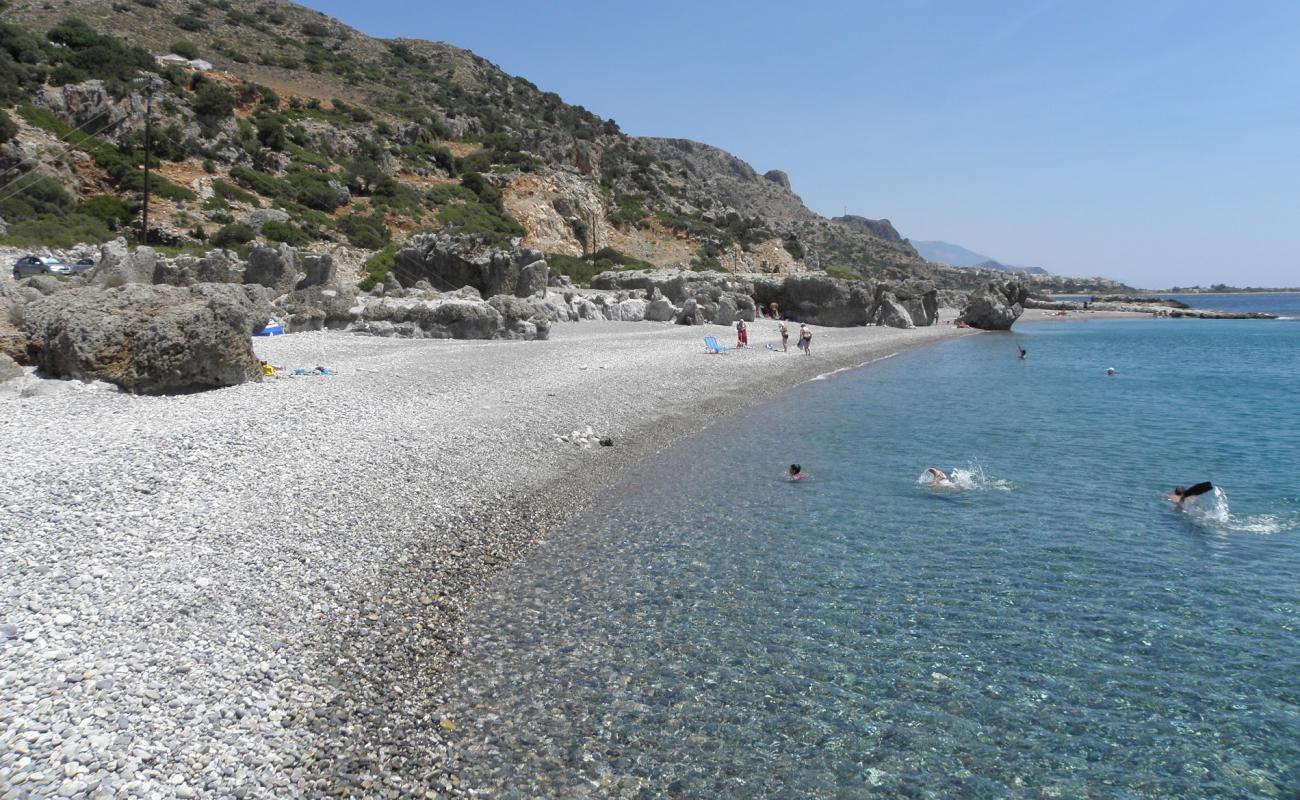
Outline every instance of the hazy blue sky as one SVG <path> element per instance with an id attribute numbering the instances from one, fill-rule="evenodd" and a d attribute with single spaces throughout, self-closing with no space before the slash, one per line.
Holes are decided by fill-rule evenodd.
<path id="1" fill-rule="evenodd" d="M 1058 273 L 1113 276 L 1144 287 L 1220 282 L 1261 285 L 1300 285 L 1300 2 L 904 2 L 723 2 L 575 0 L 571 2 L 414 2 L 410 0 L 309 0 L 309 4 L 372 35 L 427 38 L 459 45 L 619 124 L 629 134 L 686 137 L 726 148 L 763 171 L 777 167 L 790 173 L 794 190 L 818 213 L 889 217 L 905 237 L 952 241 L 1005 262 L 1041 266 Z"/>

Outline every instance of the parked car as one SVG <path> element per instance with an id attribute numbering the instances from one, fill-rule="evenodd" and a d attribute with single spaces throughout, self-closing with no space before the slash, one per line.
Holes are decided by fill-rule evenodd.
<path id="1" fill-rule="evenodd" d="M 72 275 L 72 268 L 55 258 L 28 255 L 17 259 L 13 268 L 13 275 L 16 280 L 40 274 Z"/>
<path id="2" fill-rule="evenodd" d="M 94 258 L 86 257 L 79 260 L 70 267 L 70 274 L 75 275 L 83 275 L 88 272 L 96 265 Z"/>

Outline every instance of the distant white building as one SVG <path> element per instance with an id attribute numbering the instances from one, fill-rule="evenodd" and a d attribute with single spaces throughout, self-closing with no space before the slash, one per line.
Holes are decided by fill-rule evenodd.
<path id="1" fill-rule="evenodd" d="M 163 67 L 176 66 L 186 67 L 200 71 L 209 71 L 215 67 L 211 62 L 201 59 L 188 59 L 180 55 L 173 53 L 169 53 L 165 55 L 156 57 L 156 61 Z"/>

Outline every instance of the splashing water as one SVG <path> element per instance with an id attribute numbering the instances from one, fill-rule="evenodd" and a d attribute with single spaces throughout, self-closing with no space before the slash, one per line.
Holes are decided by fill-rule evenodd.
<path id="1" fill-rule="evenodd" d="M 988 476 L 979 462 L 970 462 L 966 467 L 953 467 L 947 472 L 948 480 L 934 488 L 953 491 L 1012 491 L 1015 486 L 1009 481 Z M 916 482 L 920 485 L 932 487 L 932 477 L 927 470 L 919 475 Z"/>
<path id="2" fill-rule="evenodd" d="M 1222 488 L 1215 486 L 1212 492 L 1197 498 L 1187 505 L 1184 512 L 1193 523 L 1199 527 L 1219 533 L 1234 532 L 1265 534 L 1274 534 L 1300 527 L 1300 520 L 1292 518 L 1286 519 L 1270 514 L 1239 516 L 1231 513 L 1228 497 Z"/>

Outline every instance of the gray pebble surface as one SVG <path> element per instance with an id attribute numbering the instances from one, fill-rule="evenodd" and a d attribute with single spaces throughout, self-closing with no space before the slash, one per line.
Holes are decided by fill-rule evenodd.
<path id="1" fill-rule="evenodd" d="M 586 322 L 556 326 L 548 342 L 403 341 L 327 332 L 255 340 L 260 357 L 291 368 L 324 365 L 338 374 L 281 378 L 183 397 L 141 397 L 24 376 L 25 388 L 0 396 L 0 798 L 130 798 L 415 797 L 465 795 L 441 686 L 458 658 L 457 622 L 483 580 L 614 482 L 620 467 L 701 429 L 715 418 L 815 376 L 959 333 L 954 327 L 816 329 L 812 358 L 765 350 L 764 341 L 779 341 L 774 322 L 754 323 L 749 350 L 705 355 L 701 336 L 735 341 L 728 328 Z M 594 446 L 587 427 L 616 446 Z"/>

